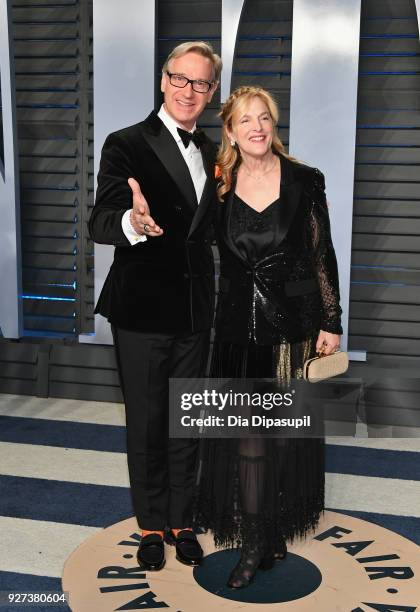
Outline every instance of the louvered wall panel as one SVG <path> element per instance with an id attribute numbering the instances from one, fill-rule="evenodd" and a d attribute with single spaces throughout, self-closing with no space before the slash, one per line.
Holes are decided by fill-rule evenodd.
<path id="1" fill-rule="evenodd" d="M 79 260 L 80 308 L 81 330 L 85 332 L 94 332 L 94 267 L 93 258 L 94 246 L 89 236 L 87 223 L 94 203 L 94 183 L 95 179 L 93 169 L 93 5 L 92 0 L 84 0 L 81 7 L 81 35 L 83 42 L 84 59 L 81 80 L 80 141 L 82 161 L 81 182 L 80 188 L 82 209 L 84 214 L 83 222 L 81 224 L 81 248 Z"/>
<path id="2" fill-rule="evenodd" d="M 113 347 L 85 345 L 75 346 L 67 346 L 57 345 L 52 348 L 50 357 L 49 380 L 49 395 L 57 397 L 65 397 L 77 399 L 94 399 L 100 401 L 106 401 L 123 402 L 116 368 L 114 351 Z"/>
<path id="3" fill-rule="evenodd" d="M 420 300 L 420 48 L 414 0 L 362 0 L 362 7 L 355 178 L 349 340 L 350 349 L 367 349 L 369 362 L 386 364 L 395 356 L 405 355 L 415 360 L 420 358 L 419 310 Z"/>
<path id="4" fill-rule="evenodd" d="M 248 0 L 245 4 L 239 29 L 238 41 L 235 52 L 234 71 L 232 85 L 236 87 L 242 85 L 256 85 L 266 88 L 272 93 L 278 104 L 280 112 L 279 123 L 279 134 L 284 144 L 288 147 L 289 137 L 290 89 L 292 33 L 293 2 L 289 0 Z"/>
<path id="5" fill-rule="evenodd" d="M 16 92 L 21 193 L 24 314 L 25 335 L 46 336 L 75 336 L 82 331 L 91 331 L 86 296 L 89 292 L 89 279 L 87 274 L 85 229 L 87 214 L 87 117 L 89 113 L 89 59 L 88 55 L 91 3 L 82 0 L 38 1 L 18 0 L 13 6 L 12 18 L 15 48 Z"/>
<path id="6" fill-rule="evenodd" d="M 38 387 L 37 383 L 38 375 L 37 361 L 38 349 L 37 345 L 25 345 L 18 342 L 10 342 L 0 339 L 0 391 L 6 393 L 36 395 L 38 391 Z"/>

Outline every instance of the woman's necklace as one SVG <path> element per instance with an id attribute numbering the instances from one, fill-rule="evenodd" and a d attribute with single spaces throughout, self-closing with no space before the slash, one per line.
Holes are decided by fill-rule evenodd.
<path id="1" fill-rule="evenodd" d="M 245 164 L 241 164 L 246 174 L 250 177 L 257 181 L 259 181 L 274 168 L 277 162 L 277 158 L 275 158 L 273 164 L 265 171 L 260 175 L 256 176 L 251 173 L 246 169 Z"/>

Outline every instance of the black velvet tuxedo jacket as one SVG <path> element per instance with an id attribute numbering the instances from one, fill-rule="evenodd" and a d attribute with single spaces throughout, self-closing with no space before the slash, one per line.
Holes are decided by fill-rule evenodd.
<path id="1" fill-rule="evenodd" d="M 252 265 L 234 243 L 231 234 L 232 210 L 235 181 L 219 206 L 217 216 L 217 239 L 220 257 L 219 297 L 216 318 L 216 336 L 218 340 L 241 344 L 246 344 L 252 339 L 258 344 L 266 345 L 300 341 L 322 330 L 338 334 L 342 333 L 340 318 L 341 314 L 337 265 L 331 237 L 323 174 L 318 170 L 291 160 L 281 155 L 281 170 L 280 201 L 276 206 L 275 240 L 271 252 Z"/>
<path id="2" fill-rule="evenodd" d="M 213 320 L 214 302 L 214 266 L 211 246 L 212 226 L 217 203 L 214 173 L 216 146 L 208 137 L 201 149 L 207 181 L 199 204 L 189 171 L 175 140 L 156 114 L 152 112 L 145 121 L 113 133 L 107 137 L 102 151 L 95 204 L 89 223 L 90 235 L 95 242 L 115 245 L 114 260 L 107 277 L 95 310 L 116 326 L 131 330 L 163 333 L 196 332 L 210 328 Z M 122 230 L 121 219 L 126 210 L 132 208 L 132 193 L 127 181 L 131 176 L 139 181 L 143 193 L 150 207 L 151 215 L 164 231 L 163 235 L 131 246 Z"/>

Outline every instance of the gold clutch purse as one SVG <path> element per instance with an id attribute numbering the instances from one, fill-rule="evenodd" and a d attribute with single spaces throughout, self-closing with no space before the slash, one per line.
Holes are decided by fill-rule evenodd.
<path id="1" fill-rule="evenodd" d="M 349 364 L 348 354 L 343 351 L 336 351 L 336 352 L 326 356 L 319 356 L 308 360 L 304 363 L 303 374 L 304 379 L 313 383 L 345 373 L 347 371 Z"/>

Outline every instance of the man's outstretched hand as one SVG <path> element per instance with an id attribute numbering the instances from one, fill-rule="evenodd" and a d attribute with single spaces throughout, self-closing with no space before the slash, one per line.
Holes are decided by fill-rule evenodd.
<path id="1" fill-rule="evenodd" d="M 158 226 L 150 215 L 150 210 L 148 204 L 141 191 L 139 183 L 133 178 L 129 178 L 128 182 L 133 194 L 133 207 L 130 214 L 130 222 L 133 228 L 138 234 L 150 237 L 157 237 L 163 235 L 163 230 Z"/>

